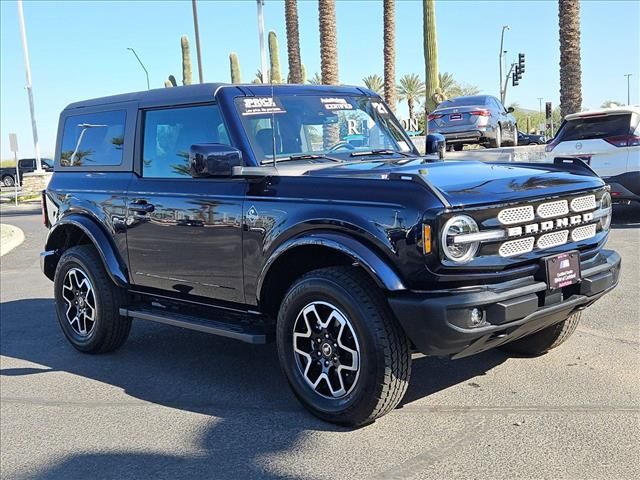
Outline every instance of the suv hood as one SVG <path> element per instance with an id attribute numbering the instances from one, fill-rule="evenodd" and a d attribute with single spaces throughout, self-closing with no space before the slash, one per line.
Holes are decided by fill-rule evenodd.
<path id="1" fill-rule="evenodd" d="M 316 176 L 324 176 L 372 178 L 387 178 L 391 174 L 419 175 L 442 195 L 451 206 L 465 206 L 508 202 L 537 197 L 554 195 L 598 188 L 605 184 L 599 177 L 559 168 L 550 164 L 494 164 L 475 161 L 461 161 L 426 163 L 419 159 L 403 159 L 383 161 L 357 162 L 323 168 L 308 170 L 305 175 Z"/>

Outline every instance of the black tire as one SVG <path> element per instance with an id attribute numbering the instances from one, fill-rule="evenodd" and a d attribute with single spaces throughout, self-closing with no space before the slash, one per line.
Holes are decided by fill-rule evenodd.
<path id="1" fill-rule="evenodd" d="M 496 134 L 494 139 L 490 139 L 489 144 L 490 148 L 500 148 L 502 145 L 502 131 L 500 126 L 499 124 L 496 128 Z"/>
<path id="2" fill-rule="evenodd" d="M 13 187 L 15 184 L 14 176 L 13 178 L 11 175 L 7 175 L 2 178 L 2 182 L 3 186 L 8 187 Z"/>
<path id="3" fill-rule="evenodd" d="M 94 247 L 90 245 L 79 245 L 66 250 L 60 259 L 56 269 L 54 281 L 54 293 L 58 320 L 66 338 L 77 350 L 87 353 L 106 353 L 117 349 L 127 340 L 131 326 L 131 319 L 120 315 L 119 308 L 126 306 L 126 294 L 124 290 L 116 286 L 108 275 L 100 258 Z M 88 280 L 88 285 L 93 292 L 92 296 L 82 300 L 77 295 L 82 296 L 82 291 L 87 290 L 85 282 L 85 288 L 78 288 L 76 292 L 72 292 L 65 282 L 74 285 L 83 274 Z M 85 305 L 90 305 L 92 298 L 93 322 L 88 321 L 85 315 L 83 321 L 85 333 L 79 328 L 83 315 L 79 313 L 77 305 L 79 300 Z M 73 323 L 66 316 L 77 318 Z M 76 302 L 69 302 L 69 297 Z"/>
<path id="4" fill-rule="evenodd" d="M 332 423 L 354 427 L 367 424 L 384 415 L 396 407 L 405 394 L 410 376 L 411 360 L 410 344 L 402 329 L 393 316 L 380 291 L 366 274 L 354 267 L 334 267 L 312 271 L 295 282 L 287 293 L 279 311 L 276 337 L 281 367 L 294 393 L 305 407 L 315 416 Z M 294 349 L 293 334 L 297 319 L 309 305 L 324 302 L 338 308 L 352 327 L 359 346 L 359 367 L 349 391 L 339 398 L 325 396 L 315 390 L 306 380 Z M 316 345 L 310 337 L 309 344 Z"/>
<path id="5" fill-rule="evenodd" d="M 519 142 L 518 141 L 518 133 L 517 124 L 514 128 L 514 132 L 513 133 L 514 137 L 513 139 L 512 146 L 517 147 Z"/>
<path id="6" fill-rule="evenodd" d="M 453 147 L 454 150 L 457 151 L 462 151 L 464 145 L 462 144 L 454 144 Z"/>
<path id="7" fill-rule="evenodd" d="M 510 355 L 533 357 L 542 355 L 564 343 L 573 333 L 576 329 L 581 316 L 581 312 L 575 312 L 562 322 L 552 325 L 540 331 L 509 343 L 503 345 L 497 348 Z"/>

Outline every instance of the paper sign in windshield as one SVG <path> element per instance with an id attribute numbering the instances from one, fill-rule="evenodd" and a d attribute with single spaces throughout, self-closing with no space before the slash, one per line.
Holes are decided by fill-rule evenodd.
<path id="1" fill-rule="evenodd" d="M 275 114 L 286 113 L 279 100 L 273 97 L 253 97 L 249 98 L 243 98 L 240 104 L 241 115 L 245 116 L 250 115 Z"/>
<path id="2" fill-rule="evenodd" d="M 346 99 L 342 98 L 321 98 L 321 102 L 325 109 L 330 111 L 345 110 L 352 110 L 353 106 L 349 103 L 348 103 Z"/>

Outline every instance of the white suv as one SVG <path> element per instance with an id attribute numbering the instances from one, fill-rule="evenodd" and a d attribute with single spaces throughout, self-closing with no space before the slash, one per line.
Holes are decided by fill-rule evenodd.
<path id="1" fill-rule="evenodd" d="M 640 106 L 627 106 L 583 112 L 567 115 L 556 135 L 546 147 L 547 155 L 553 158 L 561 156 L 571 156 L 580 158 L 585 161 L 610 185 L 613 199 L 618 202 L 640 201 Z"/>

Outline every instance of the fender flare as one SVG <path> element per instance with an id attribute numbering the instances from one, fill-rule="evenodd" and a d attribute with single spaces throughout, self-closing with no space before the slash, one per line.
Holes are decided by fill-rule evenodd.
<path id="1" fill-rule="evenodd" d="M 257 284 L 257 298 L 261 298 L 265 279 L 267 278 L 272 267 L 282 255 L 296 248 L 307 245 L 320 246 L 336 250 L 349 256 L 366 270 L 379 287 L 389 291 L 402 291 L 407 289 L 400 277 L 389 264 L 370 248 L 353 237 L 342 234 L 330 232 L 315 232 L 289 239 L 275 249 L 261 270 Z"/>
<path id="2" fill-rule="evenodd" d="M 127 268 L 114 246 L 112 241 L 104 231 L 102 227 L 89 217 L 85 215 L 75 213 L 65 216 L 56 223 L 49 232 L 45 245 L 46 253 L 55 252 L 59 248 L 53 244 L 57 233 L 64 227 L 69 225 L 80 229 L 89 239 L 96 249 L 103 263 L 108 274 L 115 284 L 121 287 L 127 287 L 129 283 Z"/>

